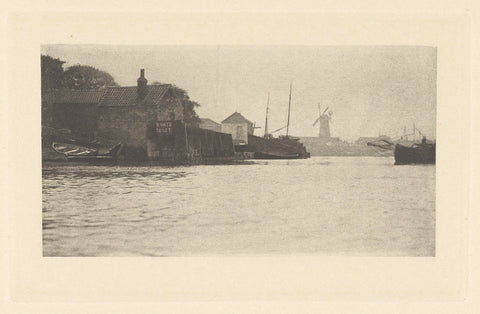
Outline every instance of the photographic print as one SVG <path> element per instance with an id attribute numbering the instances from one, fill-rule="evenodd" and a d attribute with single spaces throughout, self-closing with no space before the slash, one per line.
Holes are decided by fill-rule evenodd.
<path id="1" fill-rule="evenodd" d="M 77 45 L 45 44 L 40 47 L 41 77 L 42 180 L 42 232 L 43 256 L 245 256 L 287 255 L 360 256 L 436 256 L 435 227 L 437 48 L 428 46 L 248 46 Z"/>

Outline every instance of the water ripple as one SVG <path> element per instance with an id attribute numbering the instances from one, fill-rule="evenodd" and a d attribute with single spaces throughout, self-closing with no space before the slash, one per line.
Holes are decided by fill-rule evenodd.
<path id="1" fill-rule="evenodd" d="M 221 254 L 289 254 L 293 252 L 309 254 L 327 254 L 432 256 L 435 251 L 435 167 L 394 167 L 392 158 L 350 158 L 320 157 L 306 160 L 280 161 L 256 161 L 243 165 L 181 167 L 44 167 L 42 173 L 42 217 L 44 256 L 171 256 Z"/>

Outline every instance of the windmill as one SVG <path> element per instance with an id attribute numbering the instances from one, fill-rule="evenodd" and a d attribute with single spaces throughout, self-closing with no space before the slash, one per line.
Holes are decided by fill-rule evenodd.
<path id="1" fill-rule="evenodd" d="M 318 104 L 319 116 L 315 121 L 313 124 L 314 127 L 318 122 L 319 124 L 319 137 L 323 138 L 327 138 L 331 137 L 330 132 L 329 123 L 333 114 L 334 113 L 330 110 L 327 114 L 328 106 L 322 113 L 321 109 L 320 104 Z"/>
<path id="2" fill-rule="evenodd" d="M 254 130 L 251 132 L 254 132 L 255 129 L 259 129 L 262 127 L 256 126 L 256 122 L 254 122 L 252 126 L 252 130 Z"/>

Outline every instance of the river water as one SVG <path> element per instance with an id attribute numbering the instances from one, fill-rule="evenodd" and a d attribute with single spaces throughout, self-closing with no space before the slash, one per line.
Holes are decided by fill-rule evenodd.
<path id="1" fill-rule="evenodd" d="M 43 256 L 194 256 L 217 255 L 278 255 L 299 254 L 316 255 L 435 256 L 435 166 L 393 166 L 393 157 L 313 157 L 305 160 L 254 161 L 250 164 L 178 167 L 133 167 L 59 166 L 43 168 Z"/>

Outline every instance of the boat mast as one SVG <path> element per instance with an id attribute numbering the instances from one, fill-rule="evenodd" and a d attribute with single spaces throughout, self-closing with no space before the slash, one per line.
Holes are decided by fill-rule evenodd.
<path id="1" fill-rule="evenodd" d="M 288 137 L 289 131 L 290 112 L 291 104 L 291 100 L 292 84 L 292 80 L 290 83 L 289 103 L 288 110 L 287 127 L 286 133 L 286 137 Z"/>
<path id="2" fill-rule="evenodd" d="M 266 115 L 265 126 L 265 130 L 264 137 L 267 138 L 268 136 L 268 117 L 269 101 L 269 95 L 270 93 L 268 92 L 267 100 Z"/>

